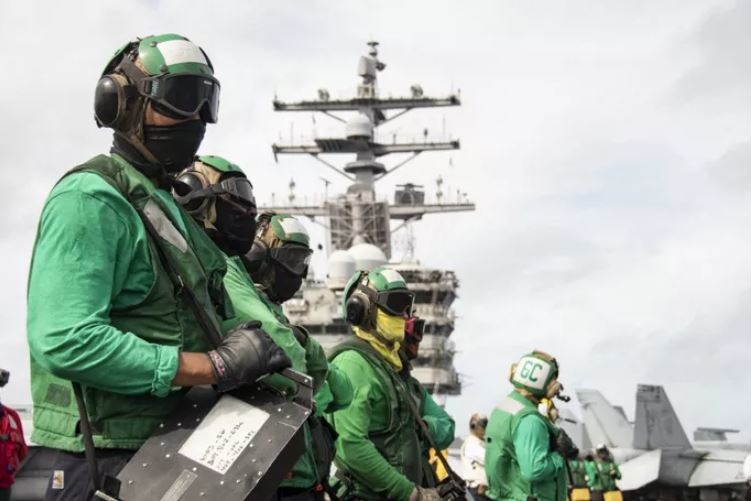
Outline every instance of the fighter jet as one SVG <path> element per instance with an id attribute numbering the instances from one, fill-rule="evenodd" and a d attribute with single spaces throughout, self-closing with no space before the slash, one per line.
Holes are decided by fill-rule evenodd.
<path id="1" fill-rule="evenodd" d="M 734 450 L 726 448 L 694 447 L 688 439 L 662 386 L 648 385 L 638 385 L 636 396 L 636 411 L 634 424 L 630 423 L 622 412 L 612 405 L 597 390 L 576 390 L 581 407 L 586 433 L 591 444 L 604 444 L 610 449 L 622 472 L 622 479 L 617 483 L 622 491 L 632 491 L 648 499 L 666 498 L 669 491 L 676 491 L 678 495 L 688 495 L 688 489 L 697 490 L 701 500 L 708 497 L 715 500 L 717 494 L 723 491 L 738 497 L 750 483 L 750 446 L 745 450 Z"/>

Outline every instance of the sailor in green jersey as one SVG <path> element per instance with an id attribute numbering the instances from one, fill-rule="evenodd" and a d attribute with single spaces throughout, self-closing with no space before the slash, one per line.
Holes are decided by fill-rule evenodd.
<path id="1" fill-rule="evenodd" d="M 403 367 L 399 373 L 407 385 L 417 409 L 430 432 L 436 445 L 440 449 L 435 453 L 440 453 L 448 447 L 454 439 L 455 427 L 454 419 L 441 407 L 436 403 L 423 386 L 411 373 L 412 369 L 411 362 L 417 358 L 420 344 L 423 338 L 425 321 L 415 315 L 405 320 L 404 337 L 400 351 L 400 355 Z M 435 487 L 438 481 L 433 467 L 428 461 L 431 445 L 417 428 L 421 441 L 424 464 L 424 472 L 421 487 Z"/>
<path id="2" fill-rule="evenodd" d="M 490 499 L 524 501 L 533 497 L 541 501 L 565 501 L 567 497 L 567 474 L 565 460 L 575 449 L 566 433 L 550 421 L 549 409 L 539 410 L 538 406 L 544 399 L 551 400 L 559 393 L 562 385 L 558 382 L 559 368 L 555 359 L 546 353 L 533 351 L 511 367 L 509 378 L 515 389 L 491 412 L 485 435 L 486 442 L 485 466 L 489 487 L 487 495 Z"/>
<path id="3" fill-rule="evenodd" d="M 251 184 L 238 166 L 219 156 L 202 156 L 176 178 L 174 196 L 205 230 L 212 239 L 227 255 L 228 272 L 225 276 L 225 283 L 234 311 L 234 317 L 225 321 L 226 327 L 252 320 L 261 322 L 263 328 L 291 359 L 293 369 L 312 375 L 318 405 L 317 410 L 338 408 L 349 403 L 351 392 L 348 381 L 338 373 L 328 374 L 328 364 L 323 350 L 317 341 L 308 337 L 304 330 L 290 325 L 283 313 L 280 304 L 271 301 L 249 275 L 246 266 L 258 271 L 273 266 L 264 253 L 248 250 L 264 244 L 273 248 L 295 246 L 295 251 L 273 252 L 269 254 L 285 261 L 297 275 L 305 275 L 311 253 L 305 228 L 292 217 L 261 215 L 257 232 L 255 219 L 256 209 Z M 318 418 L 311 418 L 304 429 L 307 445 L 305 454 L 294 467 L 291 477 L 284 481 L 277 495 L 279 499 L 323 499 L 322 488 L 317 489 L 321 475 L 317 471 L 315 448 L 311 446 L 312 423 L 318 424 Z M 273 385 L 286 384 L 279 376 L 271 376 L 265 381 Z M 254 259 L 249 260 L 238 255 L 247 253 Z M 265 286 L 274 287 L 273 281 Z"/>
<path id="4" fill-rule="evenodd" d="M 579 458 L 568 459 L 568 461 L 571 477 L 571 487 L 576 488 L 588 487 L 587 478 L 586 464 L 584 460 Z"/>
<path id="5" fill-rule="evenodd" d="M 222 283 L 225 267 L 224 257 L 168 193 L 169 176 L 190 164 L 203 137 L 206 123 L 216 122 L 219 88 L 209 61 L 201 49 L 181 35 L 150 36 L 124 45 L 107 65 L 95 91 L 95 114 L 98 125 L 114 129 L 112 156 L 98 156 L 67 173 L 55 186 L 43 207 L 32 257 L 27 294 L 27 331 L 31 361 L 31 381 L 34 410 L 33 442 L 58 450 L 46 500 L 90 499 L 91 495 L 79 415 L 73 389 L 81 387 L 102 475 L 115 475 L 165 417 L 171 413 L 189 385 L 214 384 L 224 390 L 239 386 L 290 363 L 266 334 L 242 328 L 228 334 L 215 350 L 210 351 L 222 336 L 220 323 L 232 314 Z M 190 288 L 195 308 L 190 308 L 184 296 Z M 194 312 L 202 312 L 204 331 Z"/>
<path id="6" fill-rule="evenodd" d="M 603 497 L 603 493 L 618 490 L 616 480 L 621 479 L 621 473 L 618 466 L 614 462 L 608 449 L 605 445 L 601 444 L 596 448 L 596 458 L 587 465 L 589 469 L 589 486 L 592 491 L 594 499 L 598 499 Z"/>
<path id="7" fill-rule="evenodd" d="M 356 271 L 343 291 L 343 315 L 356 334 L 337 346 L 330 355 L 333 364 L 347 374 L 353 384 L 354 394 L 351 406 L 327 416 L 337 432 L 335 464 L 338 470 L 335 483 L 340 499 L 385 499 L 396 500 L 439 499 L 436 490 L 421 487 L 425 458 L 422 453 L 422 444 L 409 405 L 411 394 L 407 384 L 399 375 L 403 365 L 398 352 L 404 336 L 405 320 L 412 310 L 414 295 L 407 288 L 403 277 L 394 270 L 378 267 L 371 271 Z"/>
<path id="8" fill-rule="evenodd" d="M 591 493 L 591 501 L 603 501 L 603 494 L 604 490 L 599 473 L 599 471 L 596 466 L 595 460 L 593 456 L 589 454 L 585 459 L 585 464 L 587 483 Z"/>
<path id="9" fill-rule="evenodd" d="M 293 469 L 290 478 L 284 481 L 278 491 L 278 499 L 315 500 L 324 499 L 324 490 L 329 491 L 329 474 L 334 455 L 334 431 L 324 418 L 324 414 L 347 407 L 352 400 L 353 390 L 349 378 L 335 366 L 329 364 L 322 346 L 301 326 L 291 326 L 282 309 L 282 304 L 293 296 L 300 288 L 307 274 L 311 253 L 309 236 L 305 227 L 291 215 L 267 213 L 258 216 L 259 227 L 252 248 L 244 257 L 244 261 L 262 300 L 276 316 L 281 324 L 291 327 L 299 342 L 305 349 L 306 372 L 314 377 L 316 413 L 307 422 L 306 429 L 307 451 Z"/>

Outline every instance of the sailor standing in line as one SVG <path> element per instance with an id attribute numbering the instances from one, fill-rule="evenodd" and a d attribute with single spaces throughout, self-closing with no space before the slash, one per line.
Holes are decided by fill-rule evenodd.
<path id="1" fill-rule="evenodd" d="M 227 328 L 250 321 L 257 321 L 289 358 L 293 368 L 311 376 L 317 398 L 329 380 L 333 380 L 335 388 L 326 394 L 335 396 L 325 404 L 317 400 L 317 408 L 339 408 L 335 404 L 348 405 L 351 393 L 347 379 L 329 373 L 327 361 L 321 345 L 303 331 L 289 324 L 280 305 L 297 291 L 307 271 L 311 252 L 308 234 L 303 226 L 291 216 L 261 214 L 257 232 L 255 199 L 251 183 L 238 165 L 218 156 L 208 155 L 197 158 L 193 165 L 180 173 L 174 185 L 174 196 L 201 226 L 226 256 L 227 266 L 224 282 L 235 315 L 224 323 Z M 324 487 L 320 485 L 320 477 L 328 474 L 329 464 L 318 468 L 317 459 L 320 449 L 312 440 L 312 431 L 320 420 L 313 415 L 304 426 L 306 450 L 278 489 L 274 500 L 320 501 L 324 499 Z M 287 384 L 281 376 L 271 375 L 265 380 L 271 386 Z M 247 267 L 257 271 L 264 270 L 263 286 L 254 284 L 261 277 L 250 275 Z M 318 473 L 319 468 L 325 471 L 323 475 Z"/>
<path id="2" fill-rule="evenodd" d="M 486 446 L 485 465 L 489 488 L 488 497 L 497 500 L 536 498 L 540 501 L 565 501 L 567 497 L 567 474 L 565 460 L 577 450 L 564 430 L 558 428 L 537 408 L 544 399 L 551 401 L 562 390 L 558 379 L 559 367 L 555 358 L 543 352 L 535 351 L 522 357 L 518 363 L 511 366 L 509 378 L 514 388 L 492 412 L 486 430 Z"/>
<path id="3" fill-rule="evenodd" d="M 469 425 L 470 433 L 461 446 L 460 453 L 462 473 L 475 500 L 484 500 L 488 499 L 485 494 L 488 489 L 488 484 L 485 471 L 485 445 L 484 438 L 486 427 L 488 422 L 488 418 L 478 413 L 474 413 L 470 419 Z"/>
<path id="4" fill-rule="evenodd" d="M 138 39 L 123 46 L 109 61 L 96 87 L 94 103 L 97 125 L 114 129 L 111 156 L 99 155 L 67 172 L 52 190 L 42 211 L 32 256 L 27 293 L 27 333 L 30 356 L 34 443 L 57 451 L 45 499 L 82 501 L 93 496 L 82 431 L 89 430 L 78 408 L 86 408 L 101 476 L 115 476 L 193 385 L 215 384 L 222 392 L 256 381 L 260 376 L 289 366 L 289 361 L 267 334 L 257 329 L 221 330 L 221 324 L 231 313 L 221 281 L 226 269 L 224 256 L 170 196 L 170 176 L 190 165 L 204 136 L 206 124 L 217 122 L 220 86 L 205 51 L 181 35 L 167 34 Z M 70 71 L 82 71 L 74 63 Z"/>
<path id="5" fill-rule="evenodd" d="M 398 374 L 403 366 L 399 351 L 405 332 L 405 320 L 412 311 L 414 294 L 408 290 L 404 279 L 397 271 L 380 266 L 370 271 L 357 271 L 345 287 L 343 297 L 343 316 L 352 327 L 355 335 L 336 346 L 331 355 L 332 364 L 340 368 L 350 378 L 354 392 L 353 401 L 349 407 L 329 415 L 328 418 L 337 432 L 335 465 L 337 469 L 335 486 L 341 499 L 416 501 L 440 500 L 437 490 L 421 487 L 425 459 L 422 455 L 421 442 L 409 404 L 411 397 L 406 383 Z"/>
<path id="6" fill-rule="evenodd" d="M 407 384 L 416 407 L 427 427 L 435 432 L 431 437 L 440 451 L 435 451 L 419 429 L 418 431 L 422 445 L 422 453 L 425 460 L 422 487 L 434 487 L 447 476 L 442 464 L 437 458 L 435 454 L 444 452 L 454 439 L 455 433 L 455 425 L 454 420 L 433 398 L 416 378 L 412 374 L 412 367 L 411 362 L 418 357 L 419 347 L 423 338 L 425 321 L 415 315 L 405 320 L 405 336 L 400 351 L 400 355 L 403 365 L 400 375 Z"/>

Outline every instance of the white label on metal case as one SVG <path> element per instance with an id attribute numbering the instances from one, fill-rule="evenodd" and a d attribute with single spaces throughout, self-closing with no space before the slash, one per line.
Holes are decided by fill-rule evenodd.
<path id="1" fill-rule="evenodd" d="M 268 413 L 229 395 L 223 395 L 205 417 L 197 428 L 189 437 L 178 452 L 188 458 L 221 474 L 225 474 L 258 432 L 269 417 Z"/>

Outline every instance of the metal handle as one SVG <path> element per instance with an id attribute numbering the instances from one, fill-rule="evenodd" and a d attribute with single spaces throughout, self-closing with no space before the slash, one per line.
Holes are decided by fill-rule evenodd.
<path id="1" fill-rule="evenodd" d="M 296 383 L 297 389 L 294 399 L 295 402 L 309 410 L 313 410 L 313 381 L 311 377 L 301 372 L 288 368 L 286 368 L 279 372 L 283 376 Z"/>

